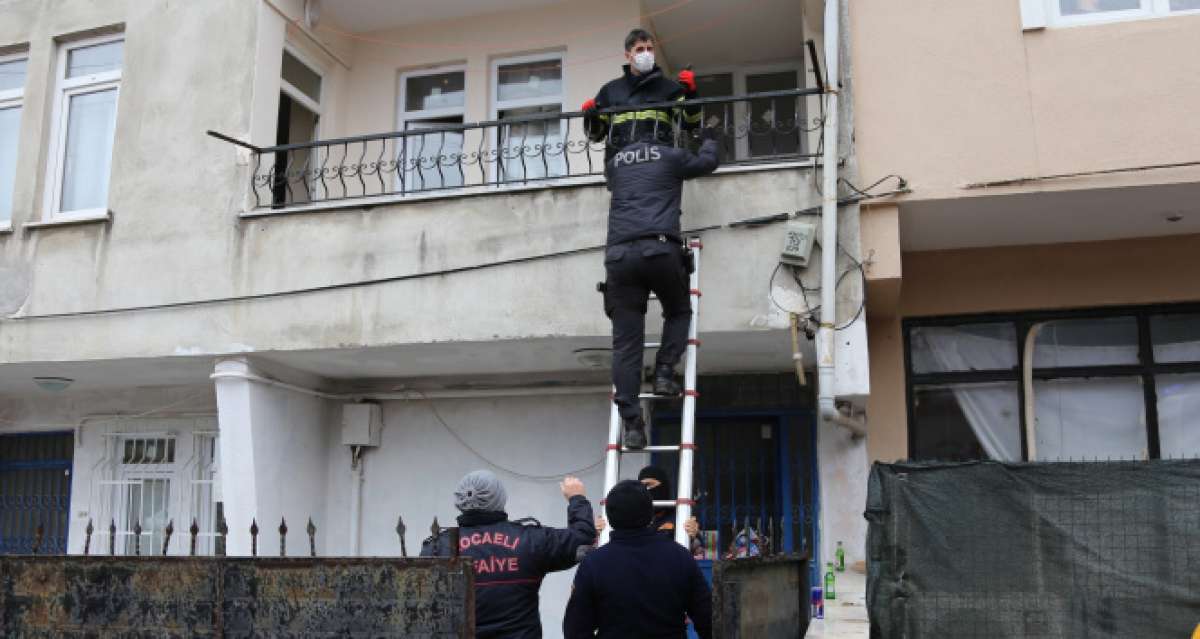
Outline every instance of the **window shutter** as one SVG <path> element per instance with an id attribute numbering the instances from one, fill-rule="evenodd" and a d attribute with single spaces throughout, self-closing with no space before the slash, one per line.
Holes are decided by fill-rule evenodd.
<path id="1" fill-rule="evenodd" d="M 1046 9 L 1046 5 L 1045 0 L 1018 0 L 1020 4 L 1020 9 L 1023 31 L 1042 29 L 1047 26 Z"/>

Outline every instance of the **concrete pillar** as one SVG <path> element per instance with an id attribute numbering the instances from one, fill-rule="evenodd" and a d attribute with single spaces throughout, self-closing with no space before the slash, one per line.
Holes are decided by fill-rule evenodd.
<path id="1" fill-rule="evenodd" d="M 327 460 L 332 448 L 328 441 L 331 418 L 331 402 L 298 390 L 276 386 L 262 380 L 280 378 L 278 366 L 269 375 L 254 366 L 248 357 L 220 359 L 215 366 L 219 429 L 219 460 L 220 494 L 229 531 L 227 554 L 237 556 L 251 555 L 250 525 L 256 519 L 259 526 L 258 555 L 279 555 L 278 528 L 281 518 L 286 517 L 288 524 L 288 555 L 307 554 L 308 546 L 304 528 L 310 516 L 318 528 L 318 554 L 324 547 L 323 530 L 327 529 L 324 500 Z"/>

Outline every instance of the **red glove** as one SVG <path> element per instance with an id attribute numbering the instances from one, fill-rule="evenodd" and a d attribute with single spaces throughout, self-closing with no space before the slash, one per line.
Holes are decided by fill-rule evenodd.
<path id="1" fill-rule="evenodd" d="M 588 99 L 582 104 L 581 109 L 583 111 L 590 111 L 596 109 L 596 104 L 594 99 Z"/>
<path id="2" fill-rule="evenodd" d="M 678 77 L 678 82 L 685 87 L 688 94 L 697 92 L 697 87 L 695 79 L 695 73 L 691 70 L 684 70 L 679 72 Z"/>

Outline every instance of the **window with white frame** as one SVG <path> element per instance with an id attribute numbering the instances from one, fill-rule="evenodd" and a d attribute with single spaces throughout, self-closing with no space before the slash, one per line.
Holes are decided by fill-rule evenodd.
<path id="1" fill-rule="evenodd" d="M 1051 24 L 1062 26 L 1116 21 L 1174 15 L 1200 11 L 1200 0 L 1033 0 L 1045 3 L 1045 10 Z"/>
<path id="2" fill-rule="evenodd" d="M 566 175 L 565 146 L 565 127 L 562 120 L 556 117 L 537 118 L 538 116 L 561 113 L 564 93 L 562 55 L 556 53 L 517 57 L 492 61 L 492 116 L 499 120 L 518 120 L 510 124 L 501 124 L 498 128 L 497 146 L 500 156 L 497 166 L 499 182 L 519 182 Z"/>
<path id="3" fill-rule="evenodd" d="M 289 47 L 282 52 L 282 60 L 276 144 L 280 145 L 309 143 L 318 140 L 322 106 L 323 78 L 316 66 L 305 60 L 301 53 Z M 320 183 L 314 178 L 320 161 L 315 150 L 308 147 L 276 153 L 276 166 L 273 183 L 273 203 L 277 206 L 307 202 L 321 195 L 314 192 Z"/>
<path id="4" fill-rule="evenodd" d="M 703 114 L 704 125 L 723 131 L 726 142 L 721 149 L 721 160 L 726 161 L 760 159 L 797 154 L 801 152 L 803 127 L 805 120 L 805 105 L 802 97 L 784 97 L 722 103 L 705 106 Z M 727 70 L 708 70 L 697 74 L 698 94 L 704 98 L 718 98 L 731 96 L 802 88 L 803 64 L 798 62 L 776 65 L 738 68 Z"/>
<path id="5" fill-rule="evenodd" d="M 91 510 L 99 524 L 100 539 L 107 534 L 110 524 L 115 525 L 114 551 L 120 554 L 160 555 L 167 540 L 166 527 L 173 526 L 173 533 L 166 554 L 188 554 L 190 550 L 190 527 L 193 521 L 198 527 L 196 554 L 214 554 L 219 537 L 217 531 L 221 515 L 216 458 L 217 431 L 210 429 L 212 419 L 202 420 L 168 420 L 144 429 L 129 423 L 119 425 L 120 431 L 107 433 L 105 453 L 100 463 L 102 474 L 97 482 Z M 169 430 L 149 431 L 155 425 L 169 426 Z"/>
<path id="6" fill-rule="evenodd" d="M 465 70 L 462 65 L 402 73 L 400 78 L 399 115 L 400 130 L 407 131 L 434 129 L 463 124 L 465 104 Z M 461 164 L 458 159 L 463 150 L 463 133 L 456 131 L 441 132 L 403 137 L 399 143 L 398 154 L 397 191 L 408 192 L 463 186 L 464 180 Z"/>
<path id="7" fill-rule="evenodd" d="M 13 55 L 0 56 L 0 230 L 11 226 L 19 134 L 28 61 L 25 53 Z"/>
<path id="8" fill-rule="evenodd" d="M 50 190 L 47 197 L 49 218 L 61 220 L 80 219 L 105 216 L 108 210 L 108 194 L 123 57 L 123 39 L 119 34 L 63 43 L 59 50 L 49 166 L 47 183 Z"/>

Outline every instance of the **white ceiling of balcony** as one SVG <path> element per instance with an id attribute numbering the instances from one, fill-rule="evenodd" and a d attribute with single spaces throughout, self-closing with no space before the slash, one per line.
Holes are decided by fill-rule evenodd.
<path id="1" fill-rule="evenodd" d="M 331 18 L 341 26 L 353 31 L 367 32 L 413 24 L 461 18 L 469 16 L 558 4 L 562 0 L 439 0 L 435 2 L 428 0 L 327 0 L 321 4 L 321 14 Z"/>
<path id="2" fill-rule="evenodd" d="M 254 352 L 248 356 L 324 378 L 337 386 L 376 387 L 382 382 L 416 382 L 433 387 L 527 385 L 557 382 L 605 384 L 608 370 L 591 368 L 578 358 L 577 349 L 609 347 L 609 337 L 589 337 L 504 340 L 482 343 L 411 344 L 382 347 L 300 351 Z M 162 358 L 6 364 L 0 380 L 0 400 L 6 395 L 55 397 L 59 396 L 37 388 L 32 378 L 42 376 L 65 377 L 74 380 L 67 393 L 146 387 L 196 385 L 212 387 L 210 378 L 216 358 L 212 356 L 160 357 Z M 792 370 L 789 335 L 784 330 L 756 330 L 743 332 L 705 334 L 700 370 L 704 373 Z M 804 361 L 816 361 L 811 341 L 803 341 Z"/>
<path id="3" fill-rule="evenodd" d="M 804 14 L 815 25 L 821 25 L 823 0 L 682 0 L 643 0 L 643 12 L 648 15 L 671 65 L 677 68 L 688 64 L 705 67 L 802 59 L 804 46 L 801 19 Z M 366 32 L 420 23 L 462 18 L 492 13 L 560 4 L 561 0 L 373 0 L 327 0 L 321 4 L 321 15 L 348 30 Z"/>
<path id="4" fill-rule="evenodd" d="M 698 68 L 803 59 L 804 55 L 804 34 L 801 24 L 803 15 L 814 25 L 821 25 L 823 1 L 819 0 L 693 0 L 677 8 L 654 16 L 650 19 L 671 65 L 676 68 L 691 64 Z M 651 14 L 679 4 L 680 0 L 644 0 L 644 11 Z"/>
<path id="5" fill-rule="evenodd" d="M 902 203 L 900 222 L 902 250 L 911 251 L 1096 241 L 1200 233 L 1200 183 L 1182 183 L 1148 186 L 1027 193 Z"/>

